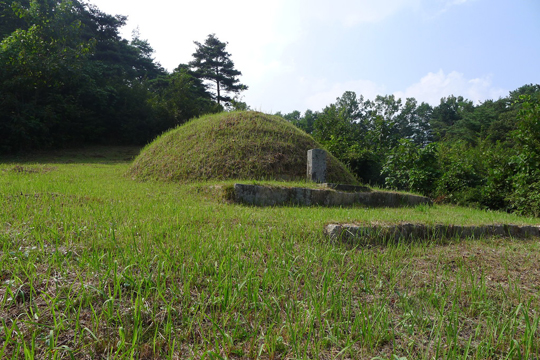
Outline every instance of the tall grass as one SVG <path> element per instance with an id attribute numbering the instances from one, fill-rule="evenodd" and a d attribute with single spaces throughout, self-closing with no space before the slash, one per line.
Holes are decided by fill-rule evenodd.
<path id="1" fill-rule="evenodd" d="M 539 320 L 539 239 L 521 241 L 503 238 L 459 241 L 442 244 L 426 242 L 396 244 L 363 248 L 331 243 L 321 235 L 324 224 L 331 222 L 420 222 L 465 224 L 494 223 L 538 224 L 539 220 L 501 213 L 446 206 L 393 209 L 294 207 L 260 208 L 229 204 L 220 199 L 214 183 L 173 184 L 135 181 L 123 176 L 129 164 L 121 159 L 130 157 L 123 153 L 116 158 L 105 152 L 105 158 L 92 156 L 41 158 L 39 163 L 18 160 L 6 161 L 0 166 L 0 359 L 63 359 L 102 358 L 128 359 L 231 358 L 303 359 L 366 358 L 395 359 L 535 358 L 540 353 Z"/>

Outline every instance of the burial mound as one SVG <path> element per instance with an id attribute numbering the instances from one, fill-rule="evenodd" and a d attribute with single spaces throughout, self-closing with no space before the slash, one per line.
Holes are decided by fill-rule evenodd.
<path id="1" fill-rule="evenodd" d="M 253 180 L 304 180 L 306 176 L 306 158 L 308 150 L 323 147 L 310 136 L 280 117 L 252 111 L 213 114 L 195 119 L 162 135 L 143 149 L 130 168 L 128 174 L 134 178 L 143 180 L 150 179 L 179 182 L 234 179 Z M 332 183 L 357 184 L 355 177 L 334 156 L 328 155 L 327 160 L 327 181 Z"/>

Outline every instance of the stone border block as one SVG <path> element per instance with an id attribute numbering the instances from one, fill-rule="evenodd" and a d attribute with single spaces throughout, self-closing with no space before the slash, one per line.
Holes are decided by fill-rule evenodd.
<path id="1" fill-rule="evenodd" d="M 506 224 L 500 225 L 496 224 L 492 225 L 468 226 L 454 225 L 445 225 L 439 224 L 433 225 L 404 223 L 392 225 L 381 225 L 369 224 L 365 225 L 345 224 L 330 224 L 325 227 L 324 232 L 331 240 L 349 243 L 367 243 L 378 240 L 381 241 L 425 239 L 435 239 L 456 238 L 460 239 L 471 238 L 482 238 L 496 236 L 509 236 L 515 238 L 521 238 L 540 237 L 540 226 Z"/>
<path id="2" fill-rule="evenodd" d="M 280 206 L 284 205 L 317 206 L 349 206 L 357 204 L 363 205 L 369 207 L 397 207 L 414 206 L 422 204 L 432 205 L 431 199 L 421 196 L 380 191 L 351 193 L 324 189 L 315 189 L 292 187 L 292 188 L 242 184 L 234 184 L 234 197 L 235 202 L 259 206 Z"/>

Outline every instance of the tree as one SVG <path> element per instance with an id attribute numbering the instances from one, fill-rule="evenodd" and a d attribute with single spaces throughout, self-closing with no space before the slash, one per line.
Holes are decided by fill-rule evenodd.
<path id="1" fill-rule="evenodd" d="M 440 104 L 433 109 L 432 118 L 432 128 L 437 141 L 444 138 L 450 128 L 463 118 L 465 114 L 472 112 L 474 108 L 473 102 L 464 98 L 461 96 L 456 97 L 452 95 L 450 96 L 441 98 Z"/>
<path id="2" fill-rule="evenodd" d="M 152 50 L 146 41 L 135 37 L 132 43 L 119 37 L 119 28 L 125 24 L 125 17 L 108 15 L 78 0 L 8 0 L 0 3 L 0 123 L 0 152 L 13 152 L 40 148 L 59 147 L 84 143 L 144 143 L 166 129 L 165 124 L 156 115 L 147 81 L 165 75 L 164 70 L 151 58 Z"/>
<path id="3" fill-rule="evenodd" d="M 76 88 L 85 81 L 82 73 L 94 43 L 80 39 L 81 26 L 71 4 L 67 2 L 56 3 L 52 12 L 51 4 L 33 1 L 26 9 L 19 4 L 14 4 L 12 10 L 26 23 L 23 28 L 15 30 L 0 41 L 0 101 L 0 131 L 3 135 L 0 151 L 10 151 L 19 147 L 33 147 L 48 146 L 55 142 L 57 134 L 61 141 L 66 141 L 64 136 L 67 123 L 74 117 L 84 117 L 76 108 Z"/>
<path id="4" fill-rule="evenodd" d="M 198 117 L 204 114 L 222 111 L 222 108 L 212 101 L 211 96 L 200 79 L 196 78 L 188 66 L 184 64 L 180 64 L 172 73 L 149 81 L 150 87 L 154 94 L 152 101 L 152 105 L 158 110 L 158 118 L 165 119 L 169 119 L 170 125 L 175 126 L 182 124 L 195 117 Z M 166 130 L 167 126 L 163 129 Z"/>
<path id="5" fill-rule="evenodd" d="M 390 188 L 418 192 L 428 196 L 432 194 L 435 188 L 437 181 L 440 175 L 436 142 L 429 144 L 424 147 L 416 144 L 410 139 L 399 139 L 398 145 L 390 150 L 381 172 L 385 175 L 385 185 Z"/>
<path id="6" fill-rule="evenodd" d="M 14 11 L 13 7 L 22 6 L 18 3 L 24 3 L 28 8 L 29 4 L 28 0 L 24 1 L 6 0 L 4 1 L 0 1 L 0 40 L 9 35 L 18 29 L 22 29 L 26 30 L 28 28 L 24 20 Z M 13 3 L 17 2 L 17 4 Z"/>
<path id="7" fill-rule="evenodd" d="M 520 95 L 521 105 L 518 115 L 518 128 L 515 132 L 519 152 L 519 156 L 515 157 L 515 161 L 518 165 L 517 172 L 512 179 L 514 191 L 510 194 L 509 199 L 514 209 L 518 212 L 527 215 L 540 216 L 540 94 L 536 96 L 526 95 Z"/>
<path id="8" fill-rule="evenodd" d="M 234 68 L 234 64 L 230 57 L 232 55 L 225 50 L 227 43 L 221 42 L 214 34 L 210 34 L 203 45 L 196 41 L 197 49 L 193 54 L 194 60 L 189 63 L 198 78 L 207 80 L 215 84 L 216 93 L 213 97 L 220 106 L 222 101 L 228 105 L 232 102 L 233 98 L 222 93 L 227 92 L 236 94 L 249 88 L 245 85 L 240 83 L 237 77 L 243 74 Z"/>

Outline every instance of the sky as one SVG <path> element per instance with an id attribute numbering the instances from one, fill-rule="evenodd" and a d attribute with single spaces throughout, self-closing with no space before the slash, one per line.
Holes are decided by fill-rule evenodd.
<path id="1" fill-rule="evenodd" d="M 122 28 L 122 36 L 131 40 L 132 31 L 138 28 L 141 39 L 146 39 L 155 50 L 154 58 L 170 72 L 181 63 L 189 63 L 196 48 L 194 41 L 203 43 L 210 33 L 225 43 L 237 70 L 243 72 L 239 80 L 250 88 L 241 93 L 241 99 L 253 109 L 269 113 L 312 110 L 317 112 L 332 103 L 346 91 L 353 91 L 367 99 L 392 94 L 403 99 L 412 97 L 435 106 L 441 98 L 451 95 L 462 96 L 477 103 L 490 99 L 497 99 L 526 84 L 540 84 L 540 0 L 241 0 L 185 0 L 175 1 L 153 0 L 87 0 L 106 13 L 129 16 L 127 25 Z"/>

